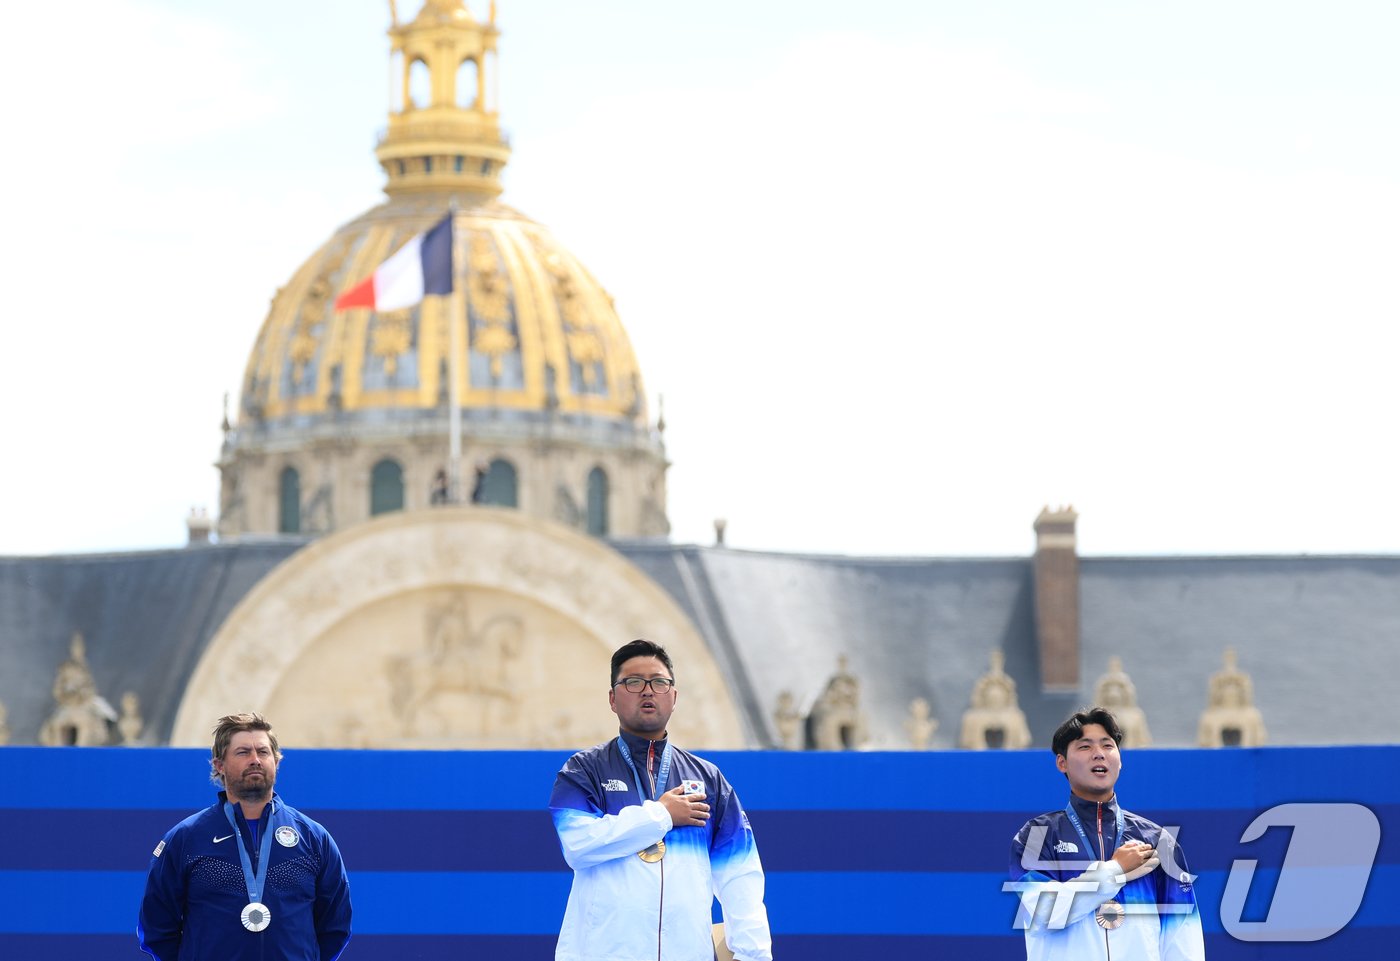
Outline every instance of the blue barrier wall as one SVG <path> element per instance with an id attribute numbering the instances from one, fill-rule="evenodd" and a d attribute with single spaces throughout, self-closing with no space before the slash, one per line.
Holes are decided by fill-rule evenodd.
<path id="1" fill-rule="evenodd" d="M 1064 805 L 1067 790 L 1047 751 L 981 753 L 713 753 L 750 813 L 768 876 L 768 905 L 779 961 L 856 961 L 889 957 L 1023 959 L 1022 934 L 1013 929 L 1016 896 L 1002 892 L 1011 835 L 1029 816 Z M 1392 957 L 1400 927 L 1400 826 L 1400 746 L 1128 752 L 1119 789 L 1125 807 L 1180 829 L 1179 840 L 1196 874 L 1210 961 Z M 289 802 L 321 821 L 336 836 L 351 874 L 355 934 L 345 957 L 351 961 L 443 961 L 508 954 L 515 961 L 549 961 L 570 883 L 544 806 L 563 752 L 289 751 L 277 787 Z M 152 847 L 171 825 L 213 800 L 205 751 L 186 749 L 57 749 L 0 747 L 0 934 L 0 958 L 39 961 L 138 959 L 133 923 Z M 1234 940 L 1221 925 L 1220 906 L 1227 874 L 1238 858 L 1260 863 L 1242 920 L 1264 920 L 1291 832 L 1274 828 L 1250 844 L 1239 840 L 1255 816 L 1286 802 L 1354 802 L 1368 807 L 1381 821 L 1382 841 L 1359 911 L 1342 932 L 1314 943 L 1252 943 Z"/>

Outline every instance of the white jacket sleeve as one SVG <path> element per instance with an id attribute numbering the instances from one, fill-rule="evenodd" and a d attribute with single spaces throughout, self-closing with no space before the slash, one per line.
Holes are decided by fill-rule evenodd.
<path id="1" fill-rule="evenodd" d="M 1066 881 L 1034 881 L 1035 909 L 1028 919 L 1028 927 L 1035 931 L 1055 930 L 1069 926 L 1091 915 L 1101 904 L 1115 896 L 1122 888 L 1122 869 L 1118 862 L 1111 860 L 1092 862 L 1085 872 Z M 1032 902 L 1027 896 L 1030 892 L 1022 892 L 1022 903 L 1027 905 Z"/>
<path id="2" fill-rule="evenodd" d="M 1173 838 L 1172 850 L 1165 855 L 1173 859 L 1177 869 L 1159 877 L 1157 900 L 1161 907 L 1159 941 L 1159 951 L 1162 961 L 1205 961 L 1204 942 L 1200 910 L 1196 901 L 1191 877 L 1186 871 L 1185 857 L 1175 845 Z"/>
<path id="3" fill-rule="evenodd" d="M 633 856 L 662 839 L 672 827 L 671 816 L 660 802 L 648 800 L 639 805 L 628 806 L 615 815 L 603 814 L 596 809 L 584 810 L 572 807 L 552 807 L 551 811 L 565 860 L 575 870 L 589 867 L 624 856 Z"/>
<path id="4" fill-rule="evenodd" d="M 1161 930 L 1159 938 L 1159 948 L 1162 961 L 1204 961 L 1205 957 L 1202 923 L 1199 908 L 1188 914 L 1172 915 L 1164 915 L 1161 919 Z"/>
<path id="5" fill-rule="evenodd" d="M 736 796 L 730 793 L 720 821 L 715 827 L 716 843 L 711 852 L 711 868 L 714 893 L 721 903 L 727 945 L 737 961 L 772 961 L 771 935 L 764 901 L 765 877 L 752 830 Z"/>

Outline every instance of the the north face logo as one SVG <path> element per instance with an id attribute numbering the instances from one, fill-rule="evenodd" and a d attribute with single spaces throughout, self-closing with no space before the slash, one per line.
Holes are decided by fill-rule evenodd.
<path id="1" fill-rule="evenodd" d="M 1058 853 L 1078 853 L 1079 849 L 1075 843 L 1061 840 L 1055 845 L 1054 850 Z"/>
<path id="2" fill-rule="evenodd" d="M 628 790 L 627 786 L 623 781 L 616 779 L 610 779 L 603 783 L 604 790 L 608 792 L 624 792 Z"/>

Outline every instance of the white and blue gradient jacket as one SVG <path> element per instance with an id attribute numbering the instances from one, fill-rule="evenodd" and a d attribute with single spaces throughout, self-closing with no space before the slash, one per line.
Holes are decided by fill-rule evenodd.
<path id="1" fill-rule="evenodd" d="M 1071 796 L 1071 801 L 1091 850 L 1064 808 L 1027 821 L 1012 841 L 1009 872 L 1011 881 L 1034 884 L 1037 890 L 1017 893 L 1022 899 L 1016 922 L 1024 927 L 1027 961 L 1204 961 L 1203 931 L 1184 856 L 1157 824 L 1124 809 L 1122 840 L 1117 837 L 1118 806 L 1116 798 L 1102 804 Z M 1146 841 L 1164 858 L 1162 866 L 1125 884 L 1119 883 L 1120 867 L 1110 858 L 1117 845 L 1128 840 Z M 1111 898 L 1126 909 L 1122 925 L 1115 929 L 1106 929 L 1095 922 L 1098 906 Z M 1095 883 L 1096 890 L 1066 887 L 1066 882 Z M 1057 893 L 1065 896 L 1058 911 L 1054 910 Z M 1027 904 L 1037 905 L 1033 915 L 1025 909 Z M 1169 856 L 1175 867 L 1167 871 Z"/>
<path id="2" fill-rule="evenodd" d="M 721 902 L 728 946 L 738 961 L 771 961 L 771 936 L 764 904 L 764 875 L 751 828 L 734 790 L 715 765 L 674 746 L 666 783 L 657 785 L 657 796 L 689 779 L 703 782 L 711 816 L 705 826 L 674 827 L 663 804 L 640 796 L 632 772 L 621 752 L 620 740 L 628 742 L 643 789 L 647 791 L 647 744 L 654 743 L 656 773 L 666 741 L 651 742 L 625 735 L 572 756 L 557 775 L 549 805 L 565 859 L 575 873 L 555 955 L 559 961 L 712 961 L 711 910 L 715 897 Z M 637 854 L 664 838 L 665 858 L 651 864 Z"/>

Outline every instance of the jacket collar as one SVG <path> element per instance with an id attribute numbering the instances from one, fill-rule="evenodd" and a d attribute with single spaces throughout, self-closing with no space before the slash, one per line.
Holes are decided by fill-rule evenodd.
<path id="1" fill-rule="evenodd" d="M 664 736 L 660 739 L 654 741 L 630 734 L 620 730 L 619 735 L 633 757 L 646 757 L 649 745 L 653 745 L 657 753 L 663 751 L 667 744 L 667 738 Z"/>

